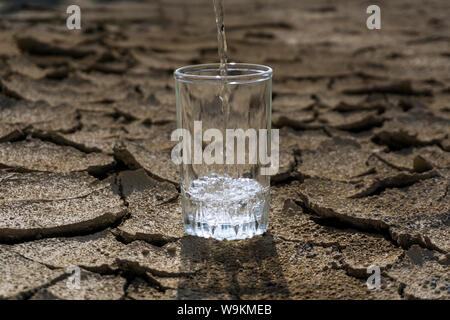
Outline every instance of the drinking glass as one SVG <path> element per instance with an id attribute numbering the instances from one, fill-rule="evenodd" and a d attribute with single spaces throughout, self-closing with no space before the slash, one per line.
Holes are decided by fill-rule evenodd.
<path id="1" fill-rule="evenodd" d="M 222 240 L 246 239 L 265 232 L 269 222 L 269 199 L 270 175 L 263 171 L 268 167 L 268 153 L 272 152 L 271 139 L 272 68 L 265 66 L 252 64 L 228 63 L 225 74 L 218 64 L 205 64 L 181 67 L 174 72 L 176 92 L 177 122 L 179 131 L 182 135 L 177 148 L 172 151 L 172 158 L 178 154 L 178 162 L 181 158 L 181 180 L 180 185 L 183 223 L 187 234 Z"/>

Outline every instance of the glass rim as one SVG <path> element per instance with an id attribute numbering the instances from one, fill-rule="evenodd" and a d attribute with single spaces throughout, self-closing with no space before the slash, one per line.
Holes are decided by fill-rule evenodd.
<path id="1" fill-rule="evenodd" d="M 220 63 L 210 63 L 206 64 L 189 65 L 178 68 L 174 71 L 174 76 L 177 81 L 188 82 L 214 82 L 221 83 L 234 84 L 263 81 L 272 78 L 273 71 L 271 67 L 259 64 L 241 63 L 227 63 L 227 69 L 237 71 L 245 71 L 246 73 L 235 75 L 230 75 L 222 76 L 218 74 L 216 75 L 209 75 L 192 73 L 195 71 L 200 72 L 215 71 L 219 71 L 220 67 Z"/>

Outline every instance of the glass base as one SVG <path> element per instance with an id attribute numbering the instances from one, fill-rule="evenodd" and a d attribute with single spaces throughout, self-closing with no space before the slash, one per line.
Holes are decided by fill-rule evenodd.
<path id="1" fill-rule="evenodd" d="M 270 195 L 269 188 L 261 186 L 256 180 L 245 178 L 232 178 L 226 175 L 222 176 L 214 174 L 197 179 L 192 182 L 187 191 L 182 184 L 181 190 L 182 196 L 182 211 L 185 230 L 188 234 L 208 238 L 214 238 L 220 240 L 233 240 L 250 238 L 263 233 L 267 230 L 269 218 L 269 201 Z"/>
<path id="2" fill-rule="evenodd" d="M 257 235 L 263 234 L 267 229 L 267 224 L 262 224 L 255 221 L 250 223 L 246 223 L 239 225 L 209 225 L 205 223 L 196 223 L 192 221 L 192 223 L 185 224 L 184 226 L 186 233 L 193 236 L 197 236 L 207 238 L 213 238 L 219 240 L 239 240 L 251 238 Z"/>

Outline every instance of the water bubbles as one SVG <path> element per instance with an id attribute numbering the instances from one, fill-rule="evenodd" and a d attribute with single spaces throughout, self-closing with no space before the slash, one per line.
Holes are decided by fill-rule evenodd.
<path id="1" fill-rule="evenodd" d="M 260 183 L 253 179 L 245 178 L 233 178 L 226 174 L 221 176 L 214 174 L 201 177 L 191 182 L 188 187 L 183 186 L 182 191 L 185 199 L 189 202 L 186 206 L 185 219 L 186 230 L 190 233 L 206 237 L 213 237 L 219 239 L 238 239 L 247 238 L 260 233 L 264 232 L 267 226 L 266 220 L 268 220 L 268 201 L 269 191 L 268 187 L 263 187 Z"/>

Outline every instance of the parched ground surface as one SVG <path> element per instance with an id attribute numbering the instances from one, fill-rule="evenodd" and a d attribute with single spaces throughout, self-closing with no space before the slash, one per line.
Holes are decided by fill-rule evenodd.
<path id="1" fill-rule="evenodd" d="M 450 5 L 448 1 L 379 1 L 382 11 L 382 30 L 370 31 L 366 28 L 366 8 L 372 1 L 249 1 L 227 0 L 225 20 L 231 61 L 269 64 L 275 71 L 273 90 L 273 126 L 280 129 L 282 168 L 271 184 L 271 229 L 264 235 L 247 241 L 221 242 L 185 236 L 181 223 L 177 167 L 170 160 L 170 133 L 175 127 L 175 99 L 172 71 L 181 65 L 218 61 L 212 1 L 69 1 L 82 7 L 82 31 L 68 31 L 65 26 L 67 4 L 61 1 L 4 1 L 1 6 L 0 43 L 0 299 L 450 299 L 450 32 Z M 377 292 L 366 289 L 367 267 L 375 264 L 381 268 L 382 286 Z M 67 286 L 69 266 L 81 267 L 81 289 L 77 290 Z"/>

